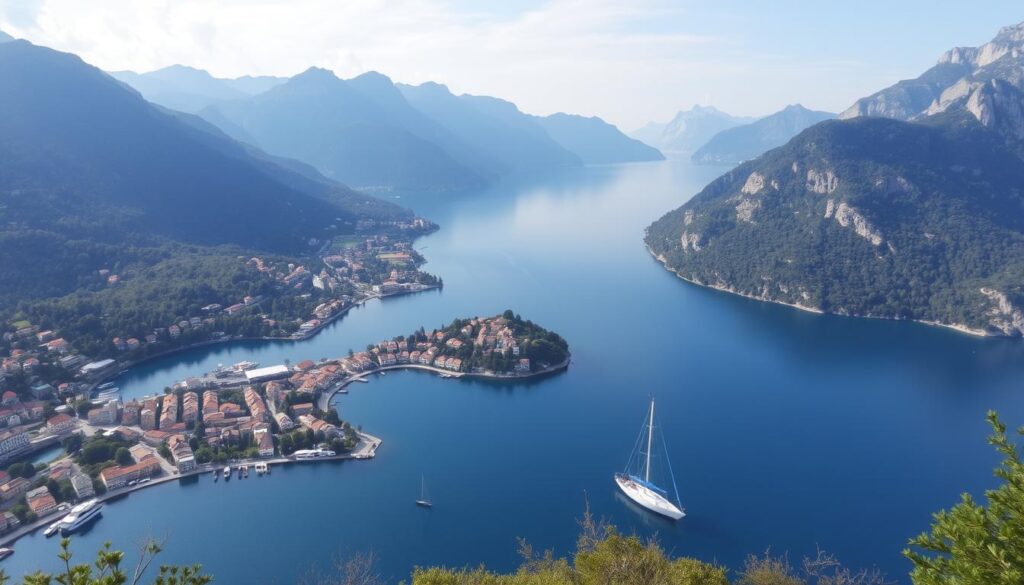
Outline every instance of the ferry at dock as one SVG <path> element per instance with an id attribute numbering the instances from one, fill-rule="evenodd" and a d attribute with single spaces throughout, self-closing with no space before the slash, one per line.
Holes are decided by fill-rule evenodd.
<path id="1" fill-rule="evenodd" d="M 92 499 L 73 507 L 67 516 L 60 521 L 60 530 L 62 535 L 66 536 L 72 534 L 100 515 L 103 504 L 96 499 Z"/>

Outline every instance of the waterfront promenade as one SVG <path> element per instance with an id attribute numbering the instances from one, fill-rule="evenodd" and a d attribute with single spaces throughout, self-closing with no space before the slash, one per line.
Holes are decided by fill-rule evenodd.
<path id="1" fill-rule="evenodd" d="M 293 456 L 281 456 L 269 458 L 260 458 L 233 460 L 225 463 L 209 463 L 198 465 L 193 469 L 182 473 L 176 471 L 153 477 L 150 481 L 110 491 L 96 497 L 99 502 L 105 502 L 116 499 L 120 499 L 134 492 L 193 476 L 210 475 L 226 466 L 236 468 L 241 465 L 253 465 L 257 463 L 264 463 L 272 466 L 288 464 L 311 464 L 320 462 L 373 459 L 383 441 L 379 438 L 363 432 L 356 432 L 360 440 L 351 452 L 328 457 L 319 457 L 311 459 L 299 459 Z M 51 524 L 65 515 L 65 511 L 48 515 L 0 537 L 0 546 L 11 547 L 16 540 Z"/>
<path id="2" fill-rule="evenodd" d="M 327 411 L 334 396 L 340 392 L 344 392 L 348 385 L 354 382 L 366 382 L 371 375 L 396 370 L 415 370 L 431 372 L 447 378 L 457 379 L 467 377 L 499 381 L 517 381 L 526 380 L 542 376 L 566 369 L 570 363 L 571 357 L 559 363 L 536 371 L 523 374 L 510 374 L 504 375 L 486 372 L 461 372 L 420 364 L 401 364 L 379 367 L 368 371 L 351 374 L 336 385 L 321 394 L 318 399 L 317 406 L 321 411 Z"/>

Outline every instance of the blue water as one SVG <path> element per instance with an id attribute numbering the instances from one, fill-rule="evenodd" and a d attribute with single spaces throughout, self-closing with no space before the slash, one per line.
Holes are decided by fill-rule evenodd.
<path id="1" fill-rule="evenodd" d="M 516 566 L 516 536 L 563 555 L 571 551 L 584 503 L 626 531 L 657 536 L 671 552 L 738 566 L 745 555 L 771 549 L 798 558 L 821 546 L 852 566 L 877 566 L 903 582 L 909 566 L 900 554 L 908 538 L 927 528 L 932 512 L 953 504 L 964 489 L 978 494 L 991 484 L 995 457 L 986 443 L 985 410 L 996 407 L 1012 425 L 1024 423 L 1024 343 L 978 339 L 922 325 L 813 315 L 691 286 L 670 275 L 648 256 L 642 244 L 642 228 L 685 200 L 722 170 L 676 162 L 579 169 L 541 180 L 505 184 L 473 198 L 402 200 L 443 227 L 417 244 L 446 285 L 442 291 L 369 303 L 310 340 L 297 343 L 242 343 L 187 352 L 142 366 L 117 380 L 127 397 L 156 392 L 176 380 L 248 358 L 268 364 L 341 355 L 379 339 L 450 321 L 453 317 L 513 310 L 565 335 L 574 359 L 568 371 L 545 380 L 515 385 L 449 380 L 411 371 L 378 377 L 334 401 L 342 417 L 385 439 L 375 461 L 278 467 L 270 477 L 214 484 L 209 478 L 148 489 L 107 506 L 103 519 L 73 543 L 83 558 L 107 540 L 122 549 L 134 549 L 147 534 L 167 539 L 162 562 L 201 563 L 223 583 L 291 583 L 317 566 L 328 570 L 332 557 L 373 550 L 382 573 L 398 582 L 417 564 L 487 565 L 505 571 Z M 611 477 L 626 462 L 650 396 L 655 396 L 688 516 L 676 525 L 651 517 L 621 500 Z M 54 567 L 57 542 L 38 534 L 19 541 L 4 569 L 15 576 L 41 566 Z M 423 472 L 436 505 L 432 511 L 413 506 Z"/>

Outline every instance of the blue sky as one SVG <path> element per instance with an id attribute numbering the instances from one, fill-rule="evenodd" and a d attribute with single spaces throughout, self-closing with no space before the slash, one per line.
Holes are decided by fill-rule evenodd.
<path id="1" fill-rule="evenodd" d="M 929 68 L 944 50 L 957 45 L 979 45 L 992 38 L 1000 27 L 1024 21 L 1024 1 L 977 0 L 968 4 L 913 0 L 843 2 L 773 1 L 564 0 L 493 2 L 449 0 L 141 0 L 0 0 L 0 29 L 43 45 L 77 53 L 102 69 L 146 71 L 177 63 L 206 69 L 219 76 L 251 74 L 291 75 L 313 65 L 329 68 L 345 78 L 374 68 L 402 82 L 440 81 L 458 92 L 494 95 L 515 101 L 525 111 L 540 114 L 562 111 L 599 116 L 630 130 L 651 119 L 664 120 L 693 104 L 712 105 L 736 114 L 760 116 L 797 102 L 816 109 L 842 110 L 857 98 Z"/>

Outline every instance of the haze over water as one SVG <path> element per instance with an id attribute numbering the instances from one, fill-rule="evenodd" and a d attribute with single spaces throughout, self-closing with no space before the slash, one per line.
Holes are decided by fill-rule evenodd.
<path id="1" fill-rule="evenodd" d="M 117 549 L 132 550 L 147 534 L 168 538 L 161 563 L 200 563 L 222 583 L 291 583 L 315 565 L 327 569 L 332 555 L 374 550 L 382 573 L 397 582 L 419 564 L 516 566 L 516 536 L 563 555 L 571 551 L 586 498 L 594 512 L 629 532 L 657 536 L 670 552 L 738 566 L 746 554 L 788 551 L 794 561 L 822 546 L 853 567 L 876 565 L 905 583 L 908 565 L 899 554 L 909 538 L 927 528 L 931 513 L 953 504 L 965 488 L 978 495 L 991 484 L 995 457 L 986 442 L 985 410 L 997 408 L 1012 427 L 1024 422 L 1024 344 L 1014 340 L 979 339 L 923 325 L 814 315 L 690 286 L 662 269 L 643 249 L 643 229 L 661 214 L 679 205 L 725 169 L 673 162 L 575 169 L 547 179 L 506 183 L 481 195 L 401 199 L 442 227 L 416 244 L 429 261 L 426 269 L 444 278 L 445 290 L 367 304 L 304 343 L 241 343 L 186 352 L 144 365 L 118 380 L 126 398 L 158 392 L 175 381 L 245 359 L 269 364 L 343 355 L 366 344 L 465 316 L 494 314 L 508 308 L 565 336 L 574 356 L 567 373 L 519 386 L 443 379 L 423 373 L 394 373 L 351 387 L 352 393 L 334 400 L 342 417 L 385 440 L 376 461 L 276 467 L 270 477 L 214 483 L 210 477 L 153 487 L 107 505 L 102 519 L 72 543 L 82 561 L 109 539 Z M 619 498 L 611 475 L 625 464 L 650 397 L 655 396 L 687 516 L 675 525 L 649 516 Z M 2 565 L 10 575 L 55 565 L 58 541 L 38 533 L 15 543 L 16 554 Z M 424 473 L 436 507 L 426 511 L 412 505 Z"/>

